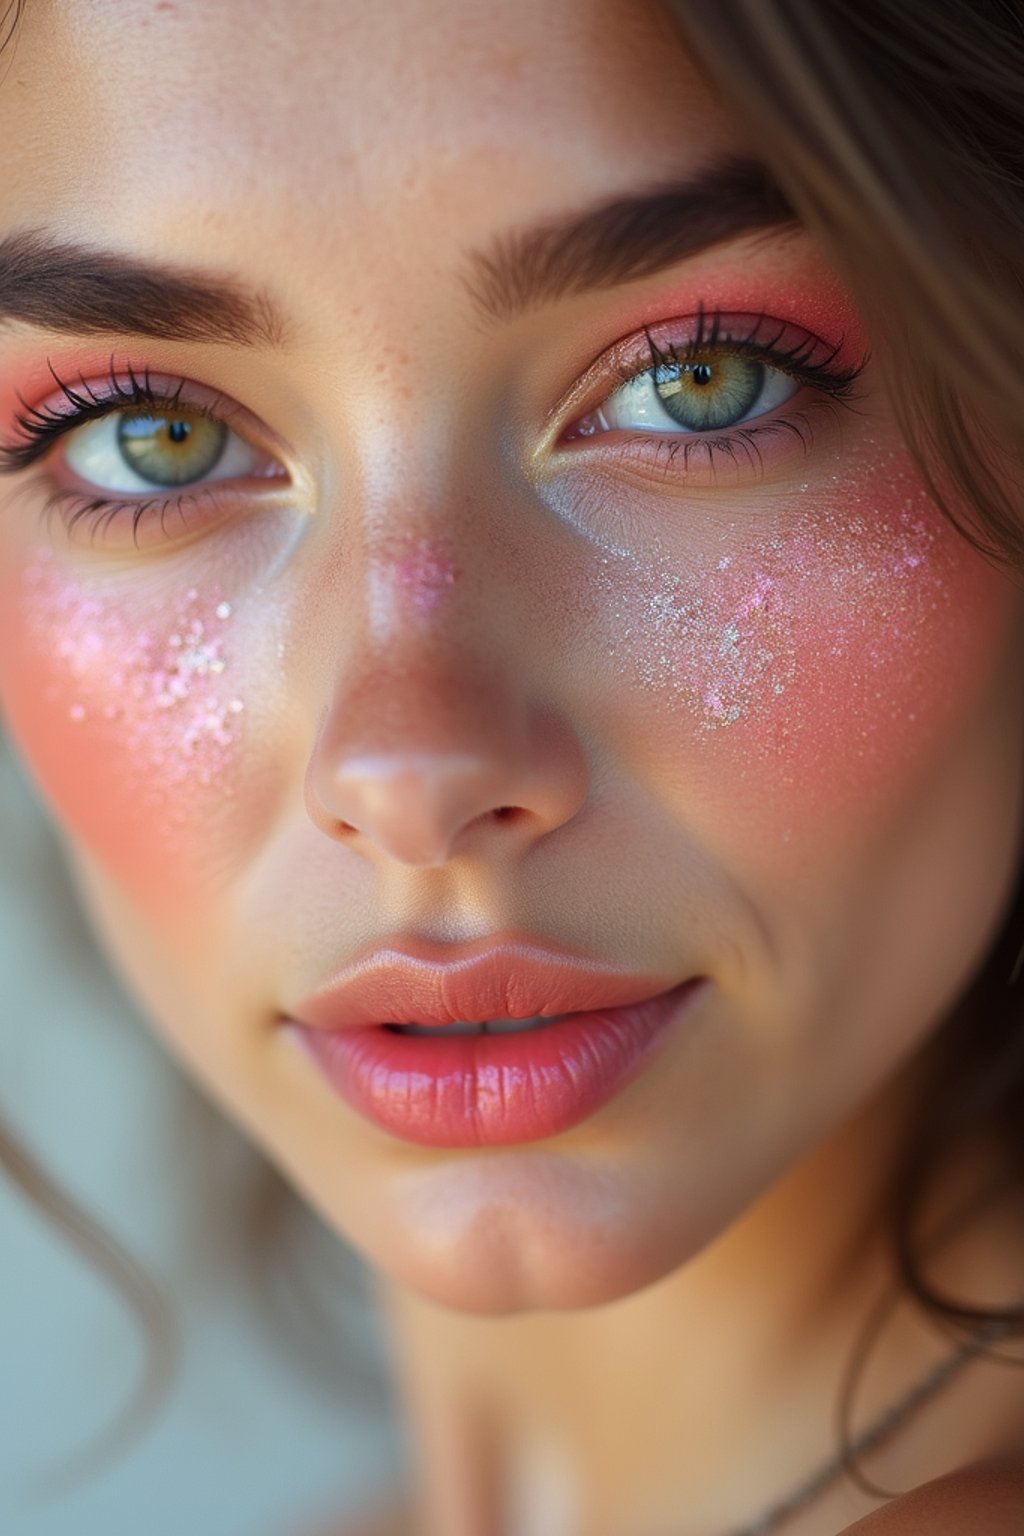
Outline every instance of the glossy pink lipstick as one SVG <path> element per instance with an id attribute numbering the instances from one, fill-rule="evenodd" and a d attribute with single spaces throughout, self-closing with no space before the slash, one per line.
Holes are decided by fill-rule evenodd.
<path id="1" fill-rule="evenodd" d="M 578 955 L 518 938 L 447 947 L 420 945 L 379 949 L 349 965 L 324 988 L 295 1007 L 285 1022 L 347 1104 L 379 1127 L 407 1141 L 441 1148 L 509 1145 L 540 1140 L 568 1130 L 604 1105 L 637 1074 L 670 1028 L 705 984 L 699 976 L 677 984 L 666 978 L 616 972 Z M 442 1033 L 445 1026 L 494 1024 L 497 1030 L 515 1021 L 536 1021 L 536 1026 L 517 1033 Z M 411 1025 L 421 1033 L 400 1033 Z"/>

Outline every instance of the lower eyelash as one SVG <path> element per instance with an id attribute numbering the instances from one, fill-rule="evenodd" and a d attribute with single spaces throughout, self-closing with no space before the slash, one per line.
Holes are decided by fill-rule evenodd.
<path id="1" fill-rule="evenodd" d="M 81 524 L 88 529 L 91 543 L 121 516 L 131 517 L 133 542 L 137 549 L 140 528 L 155 518 L 159 520 L 161 534 L 167 537 L 166 518 L 174 512 L 184 520 L 184 503 L 197 502 L 204 494 L 205 488 L 195 491 L 187 491 L 174 498 L 151 497 L 141 501 L 88 496 L 80 491 L 50 489 L 41 513 L 47 521 L 55 515 L 59 518 L 68 536 Z"/>
<path id="2" fill-rule="evenodd" d="M 158 494 L 135 498 L 55 486 L 42 468 L 57 441 L 90 422 L 141 408 L 160 415 L 180 410 L 229 424 L 237 412 L 225 398 L 182 401 L 187 388 L 183 379 L 164 389 L 155 383 L 148 367 L 139 372 L 129 362 L 118 368 L 112 356 L 107 379 L 98 391 L 83 378 L 74 386 L 63 380 L 48 359 L 49 370 L 67 407 L 30 406 L 24 401 L 15 419 L 16 437 L 0 444 L 0 475 L 15 474 L 36 467 L 36 473 L 26 484 L 26 489 L 45 492 L 41 513 L 46 522 L 57 515 L 67 535 L 86 529 L 91 544 L 96 544 L 113 523 L 130 518 L 133 544 L 140 548 L 140 530 L 156 519 L 162 534 L 171 539 L 166 523 L 173 517 L 180 519 L 179 536 L 188 528 L 187 510 L 203 499 L 215 500 L 219 483 L 184 486 L 174 494 Z"/>
<path id="3" fill-rule="evenodd" d="M 715 469 L 717 459 L 725 457 L 733 467 L 738 463 L 737 448 L 742 447 L 750 467 L 760 472 L 764 468 L 758 440 L 780 433 L 795 437 L 800 443 L 806 455 L 815 439 L 808 408 L 789 417 L 772 419 L 747 427 L 741 426 L 731 429 L 728 435 L 697 434 L 675 437 L 665 434 L 632 434 L 624 440 L 622 447 L 634 456 L 655 467 L 663 469 L 666 475 L 688 471 L 695 454 L 702 453 L 708 466 Z M 829 399 L 813 403 L 818 410 L 824 409 L 836 414 L 840 403 Z M 676 461 L 682 456 L 681 467 Z"/>

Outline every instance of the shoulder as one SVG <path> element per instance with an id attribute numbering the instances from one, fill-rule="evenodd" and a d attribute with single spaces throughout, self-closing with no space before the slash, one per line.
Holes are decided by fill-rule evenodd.
<path id="1" fill-rule="evenodd" d="M 1021 1536 L 1024 1531 L 1024 1452 L 1017 1454 L 994 1457 L 957 1470 L 924 1484 L 844 1529 L 838 1536 Z M 408 1503 L 397 1503 L 371 1511 L 359 1518 L 341 1519 L 335 1524 L 317 1531 L 314 1536 L 415 1536 L 414 1515 Z"/>
<path id="2" fill-rule="evenodd" d="M 985 1459 L 942 1476 L 915 1489 L 846 1528 L 840 1536 L 1020 1536 L 1024 1529 L 1024 1452 Z"/>

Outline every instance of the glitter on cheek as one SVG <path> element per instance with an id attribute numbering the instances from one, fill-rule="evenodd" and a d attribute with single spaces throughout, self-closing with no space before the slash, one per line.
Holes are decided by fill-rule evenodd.
<path id="1" fill-rule="evenodd" d="M 157 866 L 173 842 L 179 847 L 182 827 L 195 828 L 213 796 L 233 797 L 247 708 L 234 681 L 233 608 L 217 588 L 191 586 L 161 597 L 158 608 L 133 590 L 112 593 L 65 570 L 50 550 L 42 548 L 21 571 L 15 600 L 6 605 L 4 620 L 6 664 L 3 688 L 14 730 L 61 819 L 98 851 L 148 849 Z"/>
<path id="2" fill-rule="evenodd" d="M 56 638 L 52 643 L 60 674 L 48 684 L 47 697 L 51 703 L 70 693 L 75 695 L 67 716 L 76 724 L 98 719 L 125 724 L 124 746 L 134 762 L 147 771 L 142 785 L 148 799 L 162 795 L 161 786 L 177 788 L 189 780 L 205 787 L 224 780 L 230 751 L 238 742 L 244 702 L 232 694 L 227 678 L 226 627 L 232 608 L 218 596 L 190 587 L 170 605 L 168 617 L 160 627 L 133 629 L 119 610 L 68 585 L 59 586 L 44 606 L 37 600 L 48 579 L 45 565 L 34 564 L 26 573 L 26 584 L 36 592 L 32 612 L 44 607 Z M 230 782 L 220 785 L 230 795 Z"/>
<path id="3" fill-rule="evenodd" d="M 780 566 L 781 540 L 777 549 L 767 548 L 753 569 L 729 555 L 719 559 L 715 573 L 691 570 L 676 574 L 661 560 L 653 568 L 631 560 L 634 579 L 620 609 L 619 638 L 631 644 L 628 666 L 645 690 L 663 693 L 684 704 L 701 735 L 732 725 L 751 714 L 766 694 L 780 695 L 793 680 L 796 666 L 792 643 L 785 633 L 787 614 L 785 585 Z M 618 582 L 618 577 L 606 570 L 605 579 Z"/>
<path id="4" fill-rule="evenodd" d="M 750 713 L 767 685 L 777 695 L 793 680 L 795 664 L 784 635 L 785 601 L 781 574 L 770 567 L 771 553 L 764 557 L 764 566 L 747 574 L 728 557 L 719 564 L 719 571 L 732 573 L 704 591 L 692 580 L 672 579 L 653 594 L 648 603 L 647 626 L 658 636 L 658 646 L 640 657 L 641 678 L 648 687 L 666 687 L 686 697 L 703 733 L 731 725 Z"/>
<path id="5" fill-rule="evenodd" d="M 892 729 L 907 743 L 926 717 L 956 706 L 955 678 L 969 675 L 971 653 L 983 647 L 992 575 L 939 513 L 899 453 L 877 462 L 872 473 L 824 476 L 813 492 L 723 525 L 674 558 L 661 547 L 654 558 L 606 547 L 596 582 L 603 593 L 613 665 L 632 685 L 624 698 L 657 731 L 657 715 L 672 714 L 670 750 L 678 752 L 690 739 L 719 754 L 732 746 L 749 766 L 757 757 L 772 763 L 776 785 L 794 769 L 793 783 L 815 770 L 851 776 L 902 751 Z"/>

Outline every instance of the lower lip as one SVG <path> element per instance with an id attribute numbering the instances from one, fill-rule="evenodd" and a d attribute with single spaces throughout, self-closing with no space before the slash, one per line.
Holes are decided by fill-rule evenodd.
<path id="1" fill-rule="evenodd" d="M 375 1125 L 406 1141 L 434 1147 L 460 1148 L 521 1144 L 552 1137 L 570 1129 L 605 1105 L 638 1073 L 702 987 L 704 978 L 697 978 L 640 1003 L 571 1015 L 545 1028 L 517 1034 L 437 1037 L 401 1036 L 378 1025 L 330 1032 L 287 1021 L 341 1099 Z"/>

